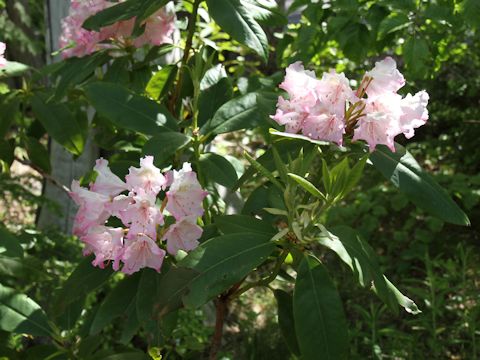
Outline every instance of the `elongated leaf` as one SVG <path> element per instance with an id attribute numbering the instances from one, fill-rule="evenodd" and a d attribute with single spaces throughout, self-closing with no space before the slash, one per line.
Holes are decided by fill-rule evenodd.
<path id="1" fill-rule="evenodd" d="M 243 129 L 253 128 L 262 124 L 268 124 L 268 115 L 274 111 L 277 95 L 272 93 L 258 93 L 254 92 L 233 99 L 222 105 L 216 112 L 212 119 L 203 126 L 201 130 L 202 134 L 212 133 L 217 134 L 225 133 Z"/>
<path id="2" fill-rule="evenodd" d="M 137 15 L 142 4 L 142 1 L 132 0 L 128 0 L 113 6 L 109 7 L 103 10 L 88 18 L 82 25 L 84 29 L 99 31 L 103 27 L 113 24 L 120 21 L 129 19 Z"/>
<path id="3" fill-rule="evenodd" d="M 276 289 L 274 293 L 277 302 L 278 316 L 278 323 L 284 339 L 290 351 L 294 354 L 298 356 L 300 355 L 299 345 L 297 339 L 295 332 L 295 322 L 293 312 L 293 300 L 292 295 L 282 290 Z"/>
<path id="4" fill-rule="evenodd" d="M 183 300 L 184 304 L 189 307 L 198 307 L 205 303 L 213 297 L 218 295 L 242 279 L 257 266 L 261 264 L 272 252 L 276 248 L 274 244 L 269 242 L 270 236 L 262 235 L 258 233 L 236 233 L 213 238 L 203 243 L 180 262 L 180 266 L 195 270 L 199 273 L 192 279 L 188 282 L 188 291 Z"/>
<path id="5" fill-rule="evenodd" d="M 19 109 L 20 99 L 21 98 L 17 97 L 18 92 L 14 91 L 4 95 L 0 95 L 0 105 L 2 109 L 0 113 L 0 138 L 4 138 L 6 134 L 15 120 L 15 119 L 19 114 Z"/>
<path id="6" fill-rule="evenodd" d="M 249 47 L 260 55 L 266 61 L 268 57 L 268 40 L 266 34 L 246 7 L 242 4 L 240 0 L 224 0 L 220 1 L 212 0 L 206 0 L 209 9 L 209 13 L 225 32 L 227 32 L 232 38 Z"/>
<path id="7" fill-rule="evenodd" d="M 258 21 L 262 24 L 276 26 L 280 26 L 287 25 L 288 21 L 287 17 L 283 14 L 278 5 L 276 1 L 272 0 L 240 0 L 245 7 L 252 15 L 254 19 Z"/>
<path id="8" fill-rule="evenodd" d="M 333 228 L 331 232 L 322 227 L 322 234 L 318 239 L 320 243 L 333 251 L 351 268 L 361 285 L 365 287 L 370 287 L 373 282 L 375 292 L 393 311 L 398 312 L 398 304 L 405 308 L 406 311 L 415 314 L 420 312 L 414 302 L 399 292 L 384 276 L 376 259 L 376 255 L 373 250 L 366 242 L 362 240 L 354 230 L 345 226 Z"/>
<path id="9" fill-rule="evenodd" d="M 25 144 L 28 156 L 31 162 L 47 173 L 50 173 L 51 171 L 50 157 L 47 148 L 42 145 L 38 140 L 32 137 L 27 137 L 25 140 Z"/>
<path id="10" fill-rule="evenodd" d="M 306 256 L 299 265 L 293 299 L 293 309 L 296 333 L 302 359 L 309 360 L 339 360 L 346 359 L 348 355 L 348 330 L 341 300 L 324 266 L 314 258 Z"/>
<path id="11" fill-rule="evenodd" d="M 231 100 L 233 93 L 233 89 L 232 84 L 229 78 L 225 77 L 218 80 L 218 82 L 201 91 L 198 102 L 199 113 L 198 114 L 198 124 L 201 128 L 205 124 L 210 120 L 211 120 L 215 113 L 222 105 Z"/>
<path id="12" fill-rule="evenodd" d="M 377 38 L 380 40 L 384 38 L 388 34 L 401 30 L 408 26 L 412 23 L 406 15 L 401 13 L 393 13 L 382 20 L 379 26 Z"/>
<path id="13" fill-rule="evenodd" d="M 244 154 L 245 157 L 249 162 L 255 169 L 257 171 L 262 175 L 266 177 L 269 181 L 282 191 L 284 190 L 284 188 L 272 173 L 257 161 L 253 158 L 246 152 Z"/>
<path id="14" fill-rule="evenodd" d="M 238 180 L 238 177 L 235 169 L 231 163 L 225 158 L 217 154 L 213 153 L 205 153 L 200 156 L 199 163 L 204 175 L 209 179 L 215 182 L 228 188 L 232 188 Z"/>
<path id="15" fill-rule="evenodd" d="M 132 302 L 136 295 L 138 286 L 139 286 L 140 276 L 138 272 L 132 276 L 125 278 L 111 291 L 109 293 L 100 306 L 96 314 L 90 329 L 90 334 L 97 334 L 106 326 L 112 322 L 112 320 L 125 313 L 127 309 Z"/>
<path id="16" fill-rule="evenodd" d="M 324 195 L 310 182 L 304 178 L 295 174 L 289 173 L 288 172 L 288 176 L 292 178 L 294 180 L 303 188 L 312 195 L 316 197 L 324 200 L 326 199 Z"/>
<path id="17" fill-rule="evenodd" d="M 31 68 L 27 65 L 22 63 L 17 62 L 7 61 L 6 67 L 0 68 L 0 79 L 3 78 L 21 76 Z"/>
<path id="18" fill-rule="evenodd" d="M 5 228 L 2 226 L 0 226 L 0 253 L 4 256 L 14 257 L 21 258 L 23 257 L 23 249 L 15 235 L 11 233 Z"/>
<path id="19" fill-rule="evenodd" d="M 10 332 L 19 333 L 23 333 L 40 336 L 50 336 L 53 332 L 48 323 L 48 320 L 44 312 L 41 307 L 26 295 L 18 293 L 14 289 L 0 285 L 0 329 Z"/>
<path id="20" fill-rule="evenodd" d="M 102 269 L 95 267 L 91 264 L 92 258 L 88 257 L 81 262 L 71 274 L 57 294 L 55 307 L 59 314 L 71 303 L 80 297 L 84 296 L 93 291 L 103 284 L 112 275 L 113 270 L 109 267 Z"/>
<path id="21" fill-rule="evenodd" d="M 55 88 L 55 93 L 54 100 L 59 101 L 64 97 L 67 92 L 68 88 L 79 84 L 83 82 L 93 74 L 96 69 L 106 63 L 109 59 L 108 53 L 103 52 L 97 52 L 97 53 L 87 56 L 81 58 L 73 57 L 64 61 L 63 65 L 53 74 L 60 78 Z"/>
<path id="22" fill-rule="evenodd" d="M 149 135 L 154 135 L 159 133 L 178 129 L 176 121 L 164 106 L 144 97 L 134 93 L 122 86 L 110 83 L 99 82 L 88 84 L 85 88 L 85 92 L 86 96 L 89 101 L 101 115 L 108 119 L 116 125 L 123 128 L 140 132 Z"/>
<path id="23" fill-rule="evenodd" d="M 66 104 L 60 103 L 47 103 L 48 95 L 41 93 L 36 93 L 31 99 L 33 111 L 37 118 L 47 131 L 50 136 L 74 155 L 80 155 L 83 151 L 85 143 L 84 133 L 77 121 L 75 117 Z"/>
<path id="24" fill-rule="evenodd" d="M 389 149 L 384 146 L 377 147 L 377 150 L 370 155 L 370 159 L 376 168 L 413 202 L 419 207 L 447 222 L 459 225 L 471 225 L 468 217 L 450 197 L 446 192 L 429 174 L 425 172 L 406 149 L 400 145 L 396 143 L 396 152 L 392 153 Z"/>
<path id="25" fill-rule="evenodd" d="M 176 151 L 187 145 L 191 141 L 190 137 L 178 132 L 164 132 L 154 136 L 145 144 L 143 149 L 143 153 L 149 155 L 154 155 L 156 164 L 161 164 L 174 155 Z"/>
<path id="26" fill-rule="evenodd" d="M 173 65 L 169 65 L 164 67 L 160 70 L 154 74 L 147 84 L 146 91 L 149 96 L 154 99 L 159 99 L 163 97 L 168 93 L 170 86 L 175 78 L 176 74 L 177 67 Z"/>
<path id="27" fill-rule="evenodd" d="M 215 218 L 214 222 L 220 230 L 222 232 L 225 234 L 240 233 L 244 232 L 253 233 L 257 233 L 273 237 L 277 233 L 270 223 L 256 218 L 252 216 L 242 215 L 223 215 Z"/>

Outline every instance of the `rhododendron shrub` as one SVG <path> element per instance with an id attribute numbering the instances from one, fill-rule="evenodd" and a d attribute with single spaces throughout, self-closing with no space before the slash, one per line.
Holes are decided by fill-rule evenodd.
<path id="1" fill-rule="evenodd" d="M 427 126 L 429 94 L 411 82 L 401 57 L 389 51 L 363 58 L 361 64 L 370 64 L 363 76 L 356 77 L 348 59 L 329 59 L 329 64 L 342 64 L 345 73 L 329 69 L 321 63 L 291 61 L 306 57 L 289 45 L 273 57 L 269 52 L 290 39 L 279 37 L 288 19 L 273 0 L 198 0 L 172 3 L 162 0 L 74 0 L 62 26 L 61 42 L 63 60 L 40 71 L 22 70 L 22 88 L 1 97 L 0 130 L 6 139 L 0 145 L 1 165 L 7 169 L 15 157 L 32 167 L 50 183 L 67 192 L 77 207 L 72 230 L 76 244 L 83 244 L 83 260 L 53 294 L 52 309 L 48 316 L 38 304 L 18 293 L 14 299 L 23 299 L 21 314 L 0 321 L 0 330 L 38 335 L 66 358 L 124 358 L 115 351 L 126 351 L 125 358 L 143 358 L 146 347 L 153 358 L 186 356 L 175 336 L 176 321 L 188 309 L 215 306 L 215 326 L 208 351 L 210 359 L 219 358 L 224 322 L 235 302 L 246 293 L 261 288 L 277 300 L 279 325 L 291 353 L 302 359 L 346 359 L 349 352 L 348 318 L 328 269 L 332 258 L 327 252 L 337 255 L 361 286 L 372 291 L 395 314 L 400 308 L 413 315 L 420 311 L 414 301 L 402 293 L 381 271 L 380 257 L 353 224 L 331 224 L 329 210 L 349 206 L 367 167 L 370 185 L 377 170 L 416 205 L 445 222 L 468 226 L 469 218 L 402 145 Z M 60 184 L 45 145 L 48 137 L 72 155 L 72 169 L 91 158 L 99 159 L 70 184 Z M 104 335 L 123 346 L 99 350 L 90 344 Z M 16 290 L 0 288 L 0 315 L 12 313 L 1 305 Z M 0 253 L 24 254 L 22 248 L 0 244 Z M 87 147 L 96 154 L 83 156 Z M 327 13 L 320 1 L 317 10 Z M 316 56 L 322 62 L 325 51 Z"/>
<path id="2" fill-rule="evenodd" d="M 119 270 L 122 263 L 121 271 L 127 274 L 132 274 L 147 266 L 159 272 L 166 253 L 159 245 L 166 240 L 166 248 L 169 254 L 175 256 L 179 250 L 189 251 L 196 248 L 203 231 L 201 227 L 197 225 L 198 219 L 203 213 L 202 201 L 207 194 L 198 182 L 196 174 L 188 163 L 184 163 L 180 171 L 171 171 L 164 176 L 154 164 L 152 155 L 140 159 L 140 168 L 131 167 L 124 182 L 109 169 L 107 160 L 101 158 L 97 160 L 94 170 L 97 176 L 94 182 L 90 184 L 89 189 L 81 187 L 77 181 L 73 181 L 70 195 L 79 207 L 74 224 L 74 232 L 85 245 L 84 255 L 94 254 L 93 265 L 104 268 L 106 263 L 112 263 L 113 270 Z M 123 227 L 106 226 L 108 219 L 113 216 L 121 220 Z M 175 223 L 166 226 L 163 218 L 168 215 L 175 217 Z M 161 191 L 165 199 L 161 205 L 157 204 L 157 199 Z"/>

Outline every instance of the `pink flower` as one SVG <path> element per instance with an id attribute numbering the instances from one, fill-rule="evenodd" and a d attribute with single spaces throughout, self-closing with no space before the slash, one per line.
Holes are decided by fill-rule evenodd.
<path id="1" fill-rule="evenodd" d="M 201 236 L 203 232 L 202 228 L 197 225 L 196 218 L 195 216 L 189 216 L 182 219 L 176 223 L 170 226 L 163 239 L 167 241 L 167 250 L 169 254 L 176 255 L 179 250 L 189 251 L 194 249 L 199 245 L 198 240 Z"/>
<path id="2" fill-rule="evenodd" d="M 289 95 L 291 101 L 295 101 L 297 102 L 306 109 L 310 106 L 314 106 L 317 99 L 316 89 L 318 82 L 314 72 L 309 70 L 305 70 L 301 62 L 295 62 L 287 67 L 285 79 L 279 86 L 281 88 L 285 90 Z"/>
<path id="3" fill-rule="evenodd" d="M 172 43 L 173 41 L 172 35 L 175 29 L 175 13 L 168 13 L 165 9 L 161 9 L 155 13 L 148 18 L 145 22 L 145 30 L 143 34 L 134 40 L 134 44 L 136 47 L 140 47 L 146 44 L 149 44 L 157 46 L 167 43 Z"/>
<path id="4" fill-rule="evenodd" d="M 131 274 L 136 272 L 142 268 L 147 267 L 152 268 L 159 272 L 165 256 L 165 251 L 159 248 L 151 238 L 143 234 L 139 234 L 133 238 L 127 239 L 125 243 L 126 246 L 122 258 L 124 265 L 121 271 L 127 274 Z"/>
<path id="5" fill-rule="evenodd" d="M 280 96 L 278 99 L 276 115 L 272 116 L 271 118 L 281 125 L 285 125 L 286 132 L 291 133 L 298 133 L 302 129 L 305 119 L 309 114 L 309 112 L 304 110 L 301 105 L 299 106 L 292 101 L 286 100 Z"/>
<path id="6" fill-rule="evenodd" d="M 110 216 L 107 205 L 110 200 L 108 196 L 88 190 L 80 186 L 78 181 L 73 180 L 70 195 L 77 205 L 79 205 L 79 209 L 75 218 L 73 233 L 78 236 L 82 236 L 87 232 L 90 227 L 97 225 L 103 225 Z"/>
<path id="7" fill-rule="evenodd" d="M 91 190 L 95 192 L 110 196 L 111 197 L 115 196 L 126 190 L 127 190 L 127 185 L 119 177 L 112 173 L 112 172 L 108 166 L 108 161 L 100 157 L 96 162 L 94 169 L 98 173 L 94 183 L 91 186 Z"/>
<path id="8" fill-rule="evenodd" d="M 401 105 L 401 95 L 391 93 L 385 93 L 378 97 L 370 98 L 366 100 L 365 116 L 358 119 L 357 127 L 354 131 L 353 140 L 365 140 L 368 144 L 371 152 L 374 150 L 377 144 L 383 144 L 387 146 L 393 151 L 395 151 L 394 142 L 394 137 L 402 132 L 399 125 L 399 120 L 402 115 Z"/>
<path id="9" fill-rule="evenodd" d="M 403 133 L 407 139 L 409 139 L 414 136 L 414 129 L 419 127 L 425 124 L 429 117 L 427 108 L 429 97 L 428 93 L 424 91 L 420 91 L 413 96 L 409 93 L 401 102 L 401 108 L 403 113 L 399 120 L 399 125 Z"/>
<path id="10" fill-rule="evenodd" d="M 166 183 L 165 177 L 161 174 L 160 170 L 153 163 L 153 156 L 146 156 L 140 160 L 140 168 L 130 167 L 129 173 L 126 177 L 126 182 L 129 189 L 133 191 L 137 191 L 139 189 L 143 189 L 147 193 L 156 196 L 160 190 L 165 189 Z"/>
<path id="11" fill-rule="evenodd" d="M 343 118 L 345 115 L 345 110 L 348 102 L 353 103 L 358 100 L 350 86 L 349 81 L 343 73 L 338 74 L 333 70 L 327 73 L 324 73 L 321 80 L 317 84 L 316 88 L 319 100 L 323 107 L 328 106 L 329 112 L 336 114 L 339 119 Z"/>
<path id="12" fill-rule="evenodd" d="M 0 68 L 2 68 L 6 66 L 7 62 L 5 58 L 4 59 L 4 55 L 6 48 L 6 47 L 5 43 L 0 42 Z"/>
<path id="13" fill-rule="evenodd" d="M 119 212 L 119 216 L 123 223 L 130 228 L 128 237 L 135 236 L 136 234 L 143 233 L 154 239 L 156 238 L 157 228 L 159 225 L 163 225 L 163 216 L 159 209 L 155 204 L 155 196 L 148 194 L 141 188 L 139 188 L 136 194 L 130 194 L 130 196 L 134 201 L 128 205 L 125 210 Z"/>
<path id="14" fill-rule="evenodd" d="M 119 270 L 120 260 L 124 252 L 123 243 L 123 228 L 114 228 L 102 226 L 94 226 L 89 230 L 87 234 L 81 237 L 81 239 L 86 245 L 84 252 L 85 256 L 91 253 L 95 253 L 95 258 L 92 264 L 103 269 L 105 261 L 113 261 L 113 270 Z"/>
<path id="15" fill-rule="evenodd" d="M 197 179 L 196 173 L 192 171 L 191 165 L 188 163 L 184 163 L 183 168 L 179 171 L 173 171 L 173 182 L 169 190 L 166 194 L 168 199 L 166 209 L 178 220 L 184 217 L 192 215 L 197 216 L 202 216 L 204 211 L 202 205 L 203 200 L 208 193 L 202 189 L 200 184 Z"/>
<path id="16" fill-rule="evenodd" d="M 343 135 L 345 132 L 345 124 L 342 117 L 339 117 L 335 114 L 321 113 L 318 115 L 311 115 L 306 118 L 303 125 L 302 132 L 305 136 L 313 139 L 334 142 L 341 146 L 343 142 Z"/>
<path id="17" fill-rule="evenodd" d="M 397 69 L 395 60 L 391 57 L 387 57 L 383 60 L 375 63 L 375 67 L 366 73 L 366 76 L 373 78 L 366 90 L 369 97 L 377 96 L 386 92 L 391 92 L 395 93 L 405 85 L 405 80 L 402 74 Z"/>

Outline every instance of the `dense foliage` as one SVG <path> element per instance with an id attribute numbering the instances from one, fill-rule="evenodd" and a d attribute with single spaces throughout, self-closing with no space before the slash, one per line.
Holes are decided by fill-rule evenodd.
<path id="1" fill-rule="evenodd" d="M 9 358 L 53 359 L 266 358 L 342 359 L 347 358 L 477 358 L 479 310 L 478 299 L 478 237 L 476 221 L 480 213 L 479 136 L 480 51 L 478 43 L 480 8 L 477 1 L 361 0 L 276 2 L 268 0 L 120 1 L 75 1 L 63 25 L 61 61 L 41 68 L 15 61 L 15 48 L 36 55 L 41 37 L 29 39 L 24 28 L 9 18 L 8 6 L 0 16 L 6 61 L 0 63 L 0 148 L 2 207 L 21 210 L 0 211 L 4 226 L 0 226 L 0 355 Z M 66 189 L 79 206 L 73 236 L 50 229 L 38 229 L 30 218 L 38 206 L 58 211 L 56 203 L 31 190 L 37 176 L 62 187 L 53 177 L 48 143 L 55 140 L 77 159 L 92 142 L 101 150 L 95 168 Z M 15 175 L 19 163 L 32 167 L 36 175 Z M 39 27 L 42 22 L 25 15 L 23 21 Z"/>

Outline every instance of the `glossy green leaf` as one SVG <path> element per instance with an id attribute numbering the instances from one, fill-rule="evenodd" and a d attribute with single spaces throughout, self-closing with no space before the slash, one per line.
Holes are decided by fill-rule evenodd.
<path id="1" fill-rule="evenodd" d="M 305 256 L 298 269 L 293 299 L 293 308 L 295 328 L 302 359 L 309 360 L 337 360 L 348 359 L 348 328 L 340 297 L 324 266 L 313 257 Z"/>
<path id="2" fill-rule="evenodd" d="M 83 28 L 90 30 L 99 31 L 103 27 L 113 24 L 120 21 L 129 19 L 137 15 L 141 6 L 142 2 L 135 0 L 128 0 L 105 9 L 88 18 L 83 24 Z"/>
<path id="3" fill-rule="evenodd" d="M 0 95 L 0 107 L 3 109 L 0 113 L 0 138 L 4 138 L 11 126 L 14 122 L 16 117 L 19 115 L 19 111 L 20 99 L 17 95 L 16 91 L 4 95 Z"/>
<path id="4" fill-rule="evenodd" d="M 257 233 L 268 236 L 273 237 L 276 233 L 276 231 L 269 222 L 256 218 L 252 216 L 242 215 L 224 215 L 215 217 L 214 222 L 221 232 L 225 234 L 240 233 L 248 232 L 251 233 Z"/>
<path id="5" fill-rule="evenodd" d="M 146 88 L 146 93 L 153 99 L 160 99 L 164 97 L 168 92 L 173 81 L 174 81 L 177 71 L 177 66 L 173 65 L 169 65 L 164 67 L 155 73 L 149 81 Z"/>
<path id="6" fill-rule="evenodd" d="M 468 217 L 450 197 L 447 193 L 433 178 L 433 177 L 424 171 L 409 152 L 402 146 L 396 143 L 396 152 L 392 153 L 386 146 L 378 146 L 376 151 L 370 155 L 370 159 L 376 168 L 416 205 L 443 220 L 447 222 L 459 225 L 471 225 Z"/>
<path id="7" fill-rule="evenodd" d="M 85 296 L 99 287 L 110 278 L 113 272 L 110 266 L 103 269 L 101 269 L 92 265 L 92 257 L 86 257 L 76 268 L 70 275 L 56 295 L 55 307 L 59 314 L 65 310 L 68 305 L 80 297 Z"/>
<path id="8" fill-rule="evenodd" d="M 302 177 L 295 174 L 289 173 L 288 172 L 288 176 L 294 180 L 303 188 L 312 195 L 316 197 L 321 199 L 326 200 L 325 196 L 310 182 L 306 179 Z"/>
<path id="9" fill-rule="evenodd" d="M 235 169 L 231 163 L 225 158 L 217 154 L 213 153 L 205 153 L 200 156 L 199 164 L 205 177 L 215 182 L 228 188 L 232 188 L 238 180 L 238 177 Z"/>
<path id="10" fill-rule="evenodd" d="M 152 100 L 134 93 L 122 86 L 110 83 L 100 82 L 97 82 L 86 85 L 85 92 L 87 98 L 94 108 L 103 116 L 119 127 L 140 132 L 149 135 L 154 135 L 163 132 L 177 130 L 178 126 L 175 119 L 164 106 Z"/>
<path id="11" fill-rule="evenodd" d="M 90 335 L 98 334 L 104 327 L 108 325 L 116 318 L 124 314 L 129 306 L 134 300 L 137 293 L 137 288 L 139 287 L 140 273 L 137 273 L 132 276 L 127 277 L 118 283 L 116 287 L 108 293 L 107 297 L 103 301 L 95 315 L 93 322 L 90 329 Z"/>
<path id="12" fill-rule="evenodd" d="M 21 76 L 31 68 L 27 65 L 22 63 L 10 61 L 7 61 L 7 63 L 5 67 L 0 68 L 0 79 L 3 78 L 14 77 Z"/>
<path id="13" fill-rule="evenodd" d="M 199 273 L 188 282 L 188 291 L 184 297 L 183 301 L 186 306 L 191 307 L 199 307 L 214 297 L 218 295 L 242 279 L 256 267 L 262 263 L 273 252 L 275 245 L 269 241 L 271 237 L 257 233 L 237 233 L 221 236 L 210 239 L 203 243 L 193 251 L 179 263 L 180 266 L 195 270 Z"/>
<path id="14" fill-rule="evenodd" d="M 387 35 L 392 33 L 403 29 L 407 27 L 412 23 L 409 19 L 407 15 L 400 13 L 393 13 L 381 21 L 379 25 L 377 39 L 383 39 Z"/>
<path id="15" fill-rule="evenodd" d="M 420 312 L 414 302 L 407 298 L 402 293 L 400 298 L 393 292 L 381 270 L 377 260 L 377 256 L 371 247 L 364 241 L 359 236 L 353 229 L 345 226 L 333 228 L 330 232 L 321 226 L 322 234 L 318 239 L 320 243 L 335 252 L 351 269 L 355 276 L 363 287 L 370 287 L 373 283 L 375 291 L 385 304 L 387 304 L 393 311 L 398 312 L 398 304 L 403 305 L 408 303 L 408 307 L 404 307 L 406 311 L 415 314 Z"/>
<path id="16" fill-rule="evenodd" d="M 424 39 L 417 36 L 410 36 L 406 41 L 403 46 L 403 51 L 404 57 L 408 70 L 414 75 L 423 78 L 430 72 L 429 66 L 431 62 L 432 58 L 427 40 Z"/>
<path id="17" fill-rule="evenodd" d="M 10 332 L 17 333 L 24 333 L 33 335 L 50 337 L 53 332 L 48 322 L 48 320 L 44 312 L 39 305 L 26 295 L 19 293 L 14 289 L 0 285 L 0 329 Z"/>
<path id="18" fill-rule="evenodd" d="M 287 25 L 288 21 L 287 17 L 283 13 L 280 9 L 276 1 L 272 0 L 240 0 L 244 7 L 251 13 L 253 18 L 258 21 L 262 24 L 270 26 L 282 26 Z"/>
<path id="19" fill-rule="evenodd" d="M 46 147 L 41 144 L 38 140 L 32 137 L 26 137 L 25 142 L 25 147 L 27 151 L 28 156 L 31 162 L 47 173 L 51 173 L 50 155 Z"/>
<path id="20" fill-rule="evenodd" d="M 215 78 L 210 74 L 213 72 L 218 72 L 216 68 L 212 68 L 207 72 L 202 80 L 201 86 L 201 90 L 198 102 L 198 125 L 201 127 L 205 125 L 214 115 L 218 109 L 232 98 L 233 94 L 233 87 L 230 79 L 226 75 L 225 71 L 224 69 L 221 78 Z"/>
<path id="21" fill-rule="evenodd" d="M 217 134 L 230 132 L 238 130 L 252 128 L 263 124 L 268 125 L 268 116 L 274 112 L 277 95 L 266 93 L 248 93 L 248 94 L 235 98 L 222 105 L 216 112 L 212 119 L 205 124 L 200 131 L 204 134 L 210 133 Z"/>
<path id="22" fill-rule="evenodd" d="M 178 132 L 164 132 L 153 136 L 144 146 L 143 153 L 147 155 L 153 155 L 155 158 L 155 164 L 162 164 L 174 155 L 175 155 L 176 151 L 182 148 L 188 144 L 192 139 L 188 136 Z"/>
<path id="23" fill-rule="evenodd" d="M 0 254 L 4 256 L 22 258 L 24 253 L 19 241 L 15 235 L 2 226 L 0 226 Z"/>
<path id="24" fill-rule="evenodd" d="M 220 1 L 212 0 L 206 0 L 208 7 L 209 13 L 215 21 L 226 32 L 235 40 L 249 47 L 262 57 L 266 61 L 268 57 L 268 40 L 264 31 L 254 18 L 249 10 L 244 6 L 240 0 L 224 0 Z"/>
<path id="25" fill-rule="evenodd" d="M 278 322 L 279 326 L 284 339 L 290 351 L 294 354 L 298 356 L 300 355 L 299 345 L 297 339 L 295 332 L 295 322 L 293 312 L 293 300 L 292 295 L 282 290 L 276 289 L 274 293 L 277 302 L 277 306 Z"/>
<path id="26" fill-rule="evenodd" d="M 82 153 L 85 143 L 84 133 L 77 120 L 65 103 L 48 103 L 47 101 L 48 95 L 41 93 L 36 93 L 31 99 L 32 108 L 36 117 L 41 123 L 51 137 L 73 154 L 78 156 Z"/>

